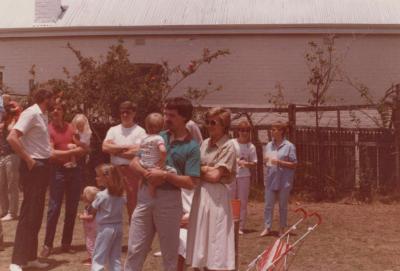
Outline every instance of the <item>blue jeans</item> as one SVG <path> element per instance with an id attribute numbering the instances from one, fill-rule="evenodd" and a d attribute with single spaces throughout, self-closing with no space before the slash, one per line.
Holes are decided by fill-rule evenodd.
<path id="1" fill-rule="evenodd" d="M 276 197 L 280 198 L 279 199 L 279 215 L 280 227 L 287 227 L 288 202 L 289 197 L 291 189 L 291 187 L 287 187 L 285 188 L 281 188 L 280 190 L 274 191 L 266 188 L 265 191 L 265 209 L 264 213 L 265 217 L 265 228 L 271 229 L 272 225 L 274 206 Z"/>
<path id="2" fill-rule="evenodd" d="M 49 247 L 53 247 L 53 243 L 64 195 L 65 193 L 65 214 L 63 231 L 61 245 L 71 245 L 75 220 L 79 203 L 81 190 L 81 181 L 79 167 L 71 168 L 64 168 L 63 166 L 57 165 L 55 168 L 53 177 L 50 183 L 50 195 L 47 216 L 46 235 L 44 244 Z"/>

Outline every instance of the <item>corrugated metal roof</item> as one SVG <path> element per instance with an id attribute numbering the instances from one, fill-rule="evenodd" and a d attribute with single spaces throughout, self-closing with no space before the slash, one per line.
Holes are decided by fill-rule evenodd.
<path id="1" fill-rule="evenodd" d="M 62 20 L 57 23 L 61 26 L 85 26 L 92 25 L 101 26 L 105 25 L 109 26 L 124 25 L 122 26 L 175 25 L 263 24 L 400 24 L 400 0 L 394 0 L 270 0 L 144 0 L 109 0 L 105 1 L 91 0 L 69 0 L 64 2 L 71 7 Z"/>
<path id="2" fill-rule="evenodd" d="M 62 0 L 63 5 L 69 6 L 63 18 L 56 23 L 48 26 L 71 27 L 69 26 L 160 26 L 183 25 L 230 25 L 307 24 L 400 24 L 400 0 L 394 0 L 102 0 Z M 0 0 L 0 28 L 30 27 L 34 26 L 34 0 Z"/>

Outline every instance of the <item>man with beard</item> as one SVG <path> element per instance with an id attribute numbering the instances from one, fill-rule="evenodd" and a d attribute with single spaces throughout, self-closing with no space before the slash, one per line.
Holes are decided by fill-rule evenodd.
<path id="1" fill-rule="evenodd" d="M 145 169 L 139 164 L 139 158 L 134 158 L 130 165 L 133 170 L 145 178 L 145 182 L 139 190 L 137 206 L 133 214 L 129 231 L 128 253 L 125 265 L 125 271 L 137 271 L 142 270 L 144 261 L 150 249 L 155 233 L 158 233 L 165 271 L 175 271 L 177 267 L 178 257 L 179 235 L 180 221 L 182 214 L 181 188 L 193 189 L 195 180 L 200 176 L 200 157 L 199 146 L 192 138 L 185 125 L 192 118 L 193 106 L 187 99 L 179 97 L 167 99 L 164 110 L 164 118 L 167 131 L 161 132 L 167 151 L 167 165 L 176 169 L 178 174 L 174 174 L 164 170 L 155 168 Z M 148 183 L 157 188 L 155 197 L 151 196 Z"/>
<path id="2" fill-rule="evenodd" d="M 19 119 L 11 131 L 7 138 L 9 143 L 17 155 L 21 158 L 20 173 L 20 182 L 23 187 L 23 201 L 20 211 L 20 215 L 17 227 L 11 264 L 10 271 L 20 271 L 23 267 L 46 268 L 47 264 L 37 261 L 38 235 L 41 225 L 43 215 L 45 196 L 51 173 L 51 168 L 49 162 L 52 151 L 48 130 L 48 118 L 47 113 L 52 107 L 54 102 L 53 97 L 53 93 L 47 89 L 39 89 L 34 96 L 35 104 L 23 111 Z"/>

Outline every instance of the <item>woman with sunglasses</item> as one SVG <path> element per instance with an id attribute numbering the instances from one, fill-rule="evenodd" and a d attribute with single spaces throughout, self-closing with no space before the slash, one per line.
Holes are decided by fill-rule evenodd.
<path id="1" fill-rule="evenodd" d="M 296 150 L 294 144 L 293 144 L 285 138 L 287 126 L 284 122 L 278 121 L 272 124 L 271 134 L 272 136 L 272 141 L 268 143 L 265 149 L 264 160 L 266 164 L 265 185 L 265 227 L 260 236 L 262 237 L 270 234 L 272 226 L 273 211 L 276 197 L 279 199 L 280 234 L 283 234 L 287 225 L 287 219 L 288 201 L 291 190 L 293 186 L 293 182 L 294 174 L 297 163 Z"/>
<path id="2" fill-rule="evenodd" d="M 236 164 L 236 153 L 233 144 L 228 135 L 231 119 L 230 111 L 223 108 L 212 108 L 205 114 L 206 122 L 206 126 L 210 137 L 203 142 L 200 148 L 201 158 L 201 173 L 200 182 L 195 190 L 188 226 L 187 253 L 186 263 L 191 266 L 196 270 L 204 268 L 208 270 L 235 270 L 234 229 L 228 184 L 232 182 L 235 176 Z"/>
<path id="3" fill-rule="evenodd" d="M 250 142 L 251 124 L 246 120 L 244 119 L 239 121 L 238 128 L 238 137 L 232 140 L 234 144 L 235 149 L 237 158 L 237 163 L 236 178 L 230 185 L 230 191 L 232 199 L 239 199 L 241 203 L 240 213 L 240 217 L 239 234 L 243 234 L 245 227 L 246 220 L 247 214 L 247 206 L 250 189 L 251 172 L 250 169 L 255 168 L 257 163 L 257 158 L 256 149 L 254 145 Z"/>

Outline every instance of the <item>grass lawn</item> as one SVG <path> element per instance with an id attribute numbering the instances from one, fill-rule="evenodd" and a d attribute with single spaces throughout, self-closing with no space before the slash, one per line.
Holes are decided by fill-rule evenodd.
<path id="1" fill-rule="evenodd" d="M 386 270 L 400 270 L 400 203 L 386 205 L 379 203 L 360 205 L 350 205 L 335 203 L 298 203 L 289 205 L 291 209 L 302 207 L 308 210 L 319 212 L 323 218 L 323 224 L 307 237 L 305 241 L 291 258 L 290 263 L 290 270 L 335 270 L 346 271 L 363 270 L 367 271 Z M 263 225 L 263 203 L 252 201 L 249 205 L 248 233 L 240 236 L 239 253 L 240 270 L 245 270 L 248 263 L 273 242 L 275 237 L 271 236 L 262 238 L 258 237 Z M 74 237 L 73 245 L 77 250 L 75 254 L 63 254 L 58 251 L 62 223 L 59 223 L 56 236 L 54 254 L 45 260 L 51 264 L 47 270 L 62 271 L 74 271 L 89 270 L 89 267 L 80 264 L 87 256 L 84 244 L 83 229 L 81 223 L 77 219 Z M 3 223 L 6 249 L 0 252 L 0 271 L 6 270 L 10 261 L 17 221 Z M 144 270 L 148 271 L 161 270 L 161 258 L 157 258 L 151 255 L 158 250 L 158 243 L 156 238 L 152 250 L 147 258 Z M 43 242 L 45 224 L 43 222 L 39 240 L 40 246 Z M 290 223 L 295 222 L 299 217 L 295 214 L 290 212 Z M 306 224 L 297 230 L 297 236 L 290 237 L 295 239 L 305 230 Z M 128 224 L 126 223 L 124 244 L 127 245 L 127 234 Z M 62 214 L 59 222 L 63 220 Z"/>

